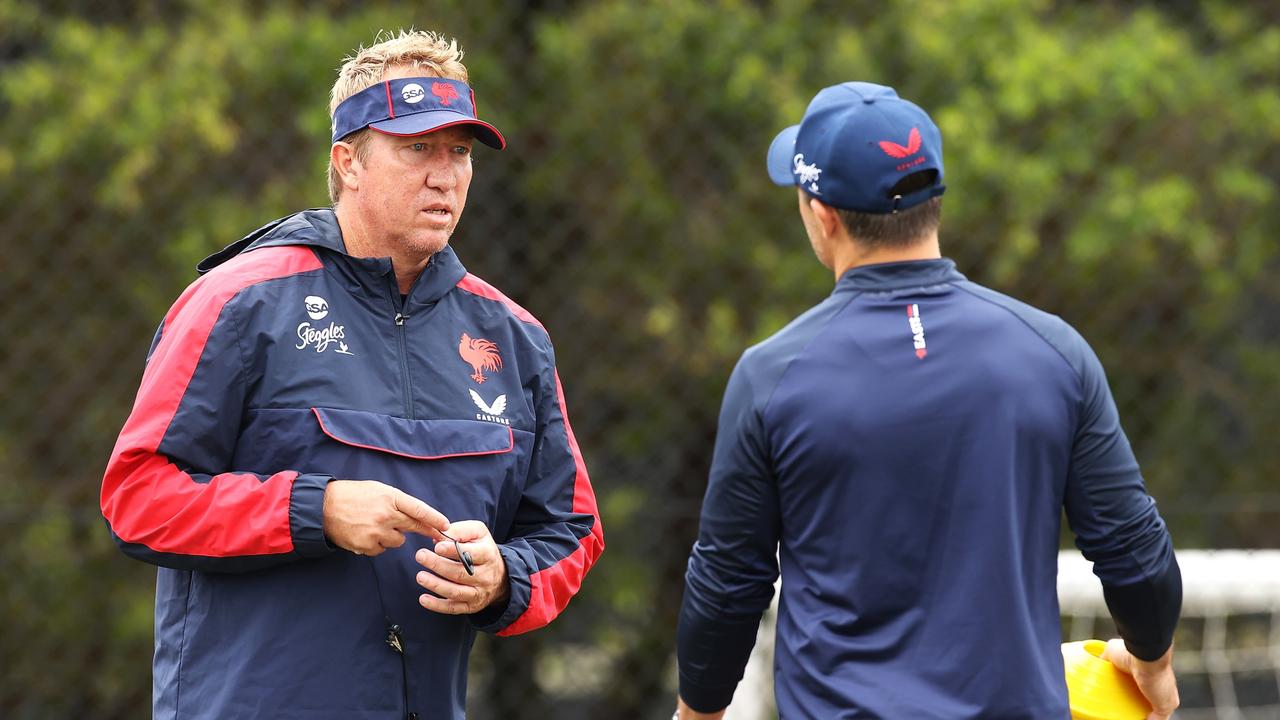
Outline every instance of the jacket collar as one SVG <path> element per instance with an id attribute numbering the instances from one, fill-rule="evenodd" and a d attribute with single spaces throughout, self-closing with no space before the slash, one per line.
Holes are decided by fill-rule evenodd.
<path id="1" fill-rule="evenodd" d="M 252 232 L 244 238 L 207 257 L 196 266 L 201 275 L 240 254 L 266 247 L 289 245 L 302 245 L 314 247 L 323 260 L 356 290 L 361 288 L 374 294 L 389 297 L 398 294 L 390 258 L 358 258 L 347 254 L 336 215 L 331 208 L 315 208 L 296 213 L 273 221 Z M 433 303 L 454 288 L 467 272 L 450 245 L 434 255 L 412 286 L 408 298 L 409 307 Z"/>
<path id="2" fill-rule="evenodd" d="M 241 253 L 266 247 L 289 245 L 306 245 L 325 248 L 346 255 L 335 213 L 331 209 L 315 208 L 286 216 L 270 222 L 201 261 L 197 266 L 198 273 L 204 274 Z"/>
<path id="3" fill-rule="evenodd" d="M 887 291 L 908 288 L 935 285 L 966 280 L 965 276 L 956 270 L 954 261 L 947 258 L 865 265 L 852 268 L 844 273 L 836 284 L 835 291 Z"/>

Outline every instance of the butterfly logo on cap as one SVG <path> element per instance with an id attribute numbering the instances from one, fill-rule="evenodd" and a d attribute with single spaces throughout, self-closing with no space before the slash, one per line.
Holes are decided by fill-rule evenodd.
<path id="1" fill-rule="evenodd" d="M 918 128 L 913 127 L 909 133 L 908 142 L 905 147 L 894 142 L 890 141 L 880 141 L 879 146 L 885 153 L 891 157 L 898 158 L 905 158 L 918 152 L 920 149 L 922 141 Z"/>

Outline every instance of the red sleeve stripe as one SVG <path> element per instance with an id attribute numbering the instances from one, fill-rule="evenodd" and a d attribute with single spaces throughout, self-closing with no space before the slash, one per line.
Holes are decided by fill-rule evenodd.
<path id="1" fill-rule="evenodd" d="M 530 575 L 531 595 L 528 609 L 510 625 L 497 634 L 504 636 L 514 635 L 536 629 L 549 623 L 559 614 L 578 591 L 586 574 L 603 552 L 604 544 L 602 527 L 594 492 L 591 486 L 584 460 L 569 421 L 563 389 L 557 372 L 555 377 L 558 401 L 566 433 L 568 445 L 573 455 L 575 466 L 575 479 L 572 509 L 574 513 L 590 514 L 594 520 L 590 533 L 580 540 L 579 547 L 572 553 L 552 566 Z"/>
<path id="2" fill-rule="evenodd" d="M 318 269 L 322 266 L 314 252 L 303 246 L 266 248 L 238 256 L 191 285 L 175 303 L 165 319 L 161 339 L 148 362 L 133 409 L 119 437 L 104 476 L 101 498 L 102 512 L 116 535 L 125 542 L 143 545 L 157 552 L 217 557 L 286 553 L 293 549 L 289 518 L 289 500 L 296 471 L 279 472 L 263 481 L 256 475 L 229 472 L 213 476 L 209 483 L 199 483 L 157 451 L 181 403 L 211 333 L 226 303 L 243 289 L 265 281 Z"/>

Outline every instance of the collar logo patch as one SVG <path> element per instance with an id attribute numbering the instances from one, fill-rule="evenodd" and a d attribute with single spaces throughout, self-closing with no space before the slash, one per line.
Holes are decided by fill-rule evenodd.
<path id="1" fill-rule="evenodd" d="M 316 325 L 304 320 L 296 329 L 298 343 L 295 348 L 301 350 L 311 348 L 317 353 L 322 353 L 336 345 L 336 354 L 353 355 L 345 341 L 345 326 L 331 322 L 326 326 Z M 318 321 L 326 318 L 329 314 L 328 302 L 320 296 L 311 295 L 304 298 L 304 307 L 309 318 Z"/>
<path id="2" fill-rule="evenodd" d="M 411 83 L 402 87 L 402 97 L 405 102 L 415 104 L 419 102 L 425 98 L 425 92 L 422 86 L 416 83 Z"/>
<path id="3" fill-rule="evenodd" d="M 913 344 L 917 358 L 923 360 L 927 355 L 927 348 L 925 339 L 924 328 L 919 309 L 918 304 L 912 304 L 907 306 L 907 314 L 910 328 L 913 338 Z"/>
<path id="4" fill-rule="evenodd" d="M 473 371 L 470 377 L 478 384 L 483 384 L 487 379 L 483 372 L 488 371 L 492 373 L 500 371 L 503 365 L 498 346 L 490 340 L 479 338 L 473 338 L 464 331 L 461 335 L 458 351 L 462 359 L 471 366 Z"/>
<path id="5" fill-rule="evenodd" d="M 481 412 L 476 414 L 476 419 L 510 425 L 510 421 L 502 416 L 507 406 L 507 397 L 504 393 L 500 395 L 490 404 L 486 403 L 480 395 L 473 388 L 468 391 L 473 402 Z"/>
<path id="6" fill-rule="evenodd" d="M 452 85 L 448 83 L 434 82 L 431 89 L 433 94 L 439 98 L 442 105 L 449 106 L 452 100 L 459 98 L 458 90 Z"/>

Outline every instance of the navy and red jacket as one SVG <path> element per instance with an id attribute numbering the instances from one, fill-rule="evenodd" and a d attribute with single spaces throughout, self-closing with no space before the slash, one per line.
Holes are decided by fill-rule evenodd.
<path id="1" fill-rule="evenodd" d="M 698 539 L 690 557 L 678 634 L 680 694 L 695 710 L 714 711 L 727 705 L 741 676 L 781 566 L 782 579 L 774 665 L 777 706 L 783 720 L 866 718 L 929 720 L 1068 719 L 1056 582 L 1060 519 L 1064 510 L 1079 547 L 1101 580 L 1109 609 L 1131 652 L 1150 661 L 1168 649 L 1181 606 L 1181 579 L 1169 534 L 1144 484 L 1097 357 L 1079 334 L 1061 319 L 966 280 L 947 259 L 855 267 L 842 275 L 830 297 L 742 356 L 726 389 Z"/>
<path id="2" fill-rule="evenodd" d="M 591 483 L 568 420 L 549 335 L 533 316 L 465 269 L 449 247 L 435 255 L 403 299 L 390 260 L 347 256 L 334 212 L 307 210 L 274 222 L 200 263 L 201 275 L 169 310 L 152 345 L 135 406 L 118 439 L 103 480 L 101 507 L 111 533 L 126 554 L 159 566 L 155 614 L 154 717 L 167 718 L 451 719 L 463 718 L 468 656 L 476 630 L 511 636 L 546 625 L 562 611 L 603 549 L 603 536 Z M 421 608 L 413 552 L 431 542 L 414 534 L 405 545 L 369 559 L 334 548 L 321 531 L 325 485 L 334 478 L 381 481 L 420 498 L 453 520 L 482 519 L 498 543 L 510 577 L 510 601 L 472 616 L 441 615 Z"/>

